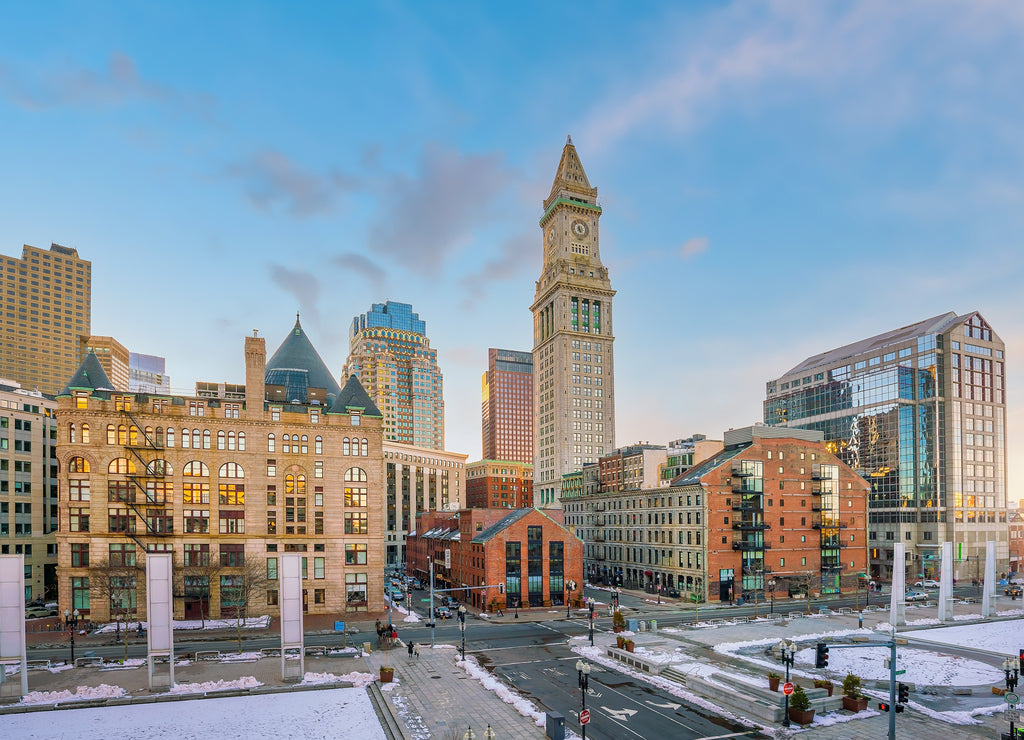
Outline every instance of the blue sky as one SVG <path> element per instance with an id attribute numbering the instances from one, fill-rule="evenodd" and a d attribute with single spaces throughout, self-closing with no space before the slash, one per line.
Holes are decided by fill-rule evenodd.
<path id="1" fill-rule="evenodd" d="M 409 302 L 425 321 L 445 376 L 448 448 L 480 456 L 479 383 L 488 347 L 531 348 L 531 304 L 542 253 L 538 220 L 566 135 L 571 134 L 604 209 L 601 250 L 613 281 L 618 443 L 710 434 L 760 420 L 764 384 L 812 354 L 948 311 L 980 310 L 1008 344 L 1012 499 L 1024 496 L 1019 431 L 1024 423 L 1022 308 L 1024 208 L 1024 93 L 1024 3 L 929 2 L 591 3 L 71 3 L 7 6 L 0 32 L 0 251 L 19 256 L 21 244 L 74 246 L 93 263 L 93 332 L 113 335 L 134 351 L 166 356 L 174 387 L 186 390 L 198 379 L 242 381 L 242 336 L 257 327 L 274 350 L 301 310 L 304 325 L 332 371 L 341 373 L 351 317 L 386 299 Z"/>

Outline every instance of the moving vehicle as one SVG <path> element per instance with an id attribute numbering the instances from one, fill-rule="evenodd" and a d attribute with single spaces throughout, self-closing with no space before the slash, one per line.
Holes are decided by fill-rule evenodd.
<path id="1" fill-rule="evenodd" d="M 927 601 L 929 597 L 926 593 L 919 591 L 908 591 L 905 596 L 905 602 L 912 602 Z"/>
<path id="2" fill-rule="evenodd" d="M 1022 597 L 1022 587 L 1019 585 L 1008 585 L 1004 590 L 1004 594 L 1011 597 L 1011 599 L 1016 599 Z"/>
<path id="3" fill-rule="evenodd" d="M 30 619 L 52 617 L 58 615 L 58 611 L 54 608 L 42 606 L 33 606 L 26 609 L 25 614 L 26 619 Z"/>
<path id="4" fill-rule="evenodd" d="M 941 588 L 939 582 L 932 579 L 925 579 L 925 580 L 917 582 L 913 584 L 916 588 L 935 589 Z"/>
<path id="5" fill-rule="evenodd" d="M 434 617 L 439 618 L 443 620 L 450 619 L 452 615 L 449 607 L 445 606 L 438 606 L 434 608 Z"/>

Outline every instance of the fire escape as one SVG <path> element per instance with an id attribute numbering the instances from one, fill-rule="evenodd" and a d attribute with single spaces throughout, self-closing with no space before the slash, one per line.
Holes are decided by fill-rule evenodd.
<path id="1" fill-rule="evenodd" d="M 173 515 L 166 508 L 171 502 L 162 485 L 156 485 L 166 479 L 166 461 L 162 459 L 163 443 L 150 436 L 138 423 L 127 408 L 122 408 L 121 412 L 129 431 L 124 441 L 125 456 L 130 462 L 126 476 L 131 487 L 127 497 L 128 505 L 145 525 L 145 530 L 141 533 L 131 528 L 126 533 L 144 552 L 152 552 L 141 537 L 160 538 L 173 535 Z"/>

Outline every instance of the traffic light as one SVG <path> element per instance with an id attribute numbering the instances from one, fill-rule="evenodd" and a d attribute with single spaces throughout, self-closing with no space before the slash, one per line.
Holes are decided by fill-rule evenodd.
<path id="1" fill-rule="evenodd" d="M 884 702 L 880 702 L 879 701 L 878 706 L 879 711 L 887 713 L 889 710 L 890 706 L 888 703 Z"/>
<path id="2" fill-rule="evenodd" d="M 903 704 L 908 703 L 909 699 L 909 691 L 910 689 L 908 685 L 903 683 L 898 683 L 898 703 Z"/>
<path id="3" fill-rule="evenodd" d="M 1019 654 L 1020 668 L 1024 670 L 1024 648 L 1019 649 Z"/>
<path id="4" fill-rule="evenodd" d="M 816 646 L 816 653 L 815 668 L 825 668 L 828 666 L 829 648 L 827 644 L 819 641 Z"/>

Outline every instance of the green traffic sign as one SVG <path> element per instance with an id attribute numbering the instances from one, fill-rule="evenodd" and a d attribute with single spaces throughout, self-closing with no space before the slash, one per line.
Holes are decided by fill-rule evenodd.
<path id="1" fill-rule="evenodd" d="M 432 600 L 429 598 L 421 598 L 420 601 L 423 602 L 429 602 Z"/>
<path id="2" fill-rule="evenodd" d="M 1008 693 L 1010 692 L 1004 694 L 1004 700 L 1008 703 L 1012 705 L 1020 703 L 1020 696 L 1015 693 Z"/>
<path id="3" fill-rule="evenodd" d="M 901 675 L 906 673 L 906 670 L 904 669 L 900 670 L 895 671 L 895 675 Z"/>

